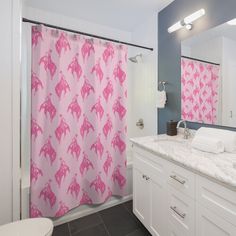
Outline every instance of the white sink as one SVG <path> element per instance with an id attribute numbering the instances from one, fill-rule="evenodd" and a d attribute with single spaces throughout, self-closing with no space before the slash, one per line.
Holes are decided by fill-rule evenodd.
<path id="1" fill-rule="evenodd" d="M 154 142 L 159 143 L 167 143 L 172 144 L 177 143 L 178 144 L 187 142 L 185 140 L 175 139 L 154 139 Z"/>
<path id="2" fill-rule="evenodd" d="M 233 168 L 236 169 L 236 162 L 233 162 Z"/>
<path id="3" fill-rule="evenodd" d="M 178 138 L 170 138 L 160 139 L 156 138 L 151 142 L 155 142 L 154 143 L 159 146 L 158 147 L 162 149 L 163 153 L 164 152 L 181 153 L 182 152 L 186 154 L 186 152 L 191 152 L 191 145 L 189 141 L 189 140 Z"/>

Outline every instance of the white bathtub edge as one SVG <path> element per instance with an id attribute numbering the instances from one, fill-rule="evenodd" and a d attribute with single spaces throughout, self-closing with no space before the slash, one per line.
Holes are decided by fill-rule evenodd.
<path id="1" fill-rule="evenodd" d="M 56 226 L 66 223 L 67 223 L 73 220 L 75 220 L 82 217 L 95 213 L 108 208 L 115 206 L 128 201 L 132 200 L 133 197 L 132 194 L 126 196 L 121 199 L 113 199 L 97 207 L 92 209 L 93 208 L 89 208 L 70 214 L 66 215 L 57 220 L 53 221 L 55 227 Z"/>

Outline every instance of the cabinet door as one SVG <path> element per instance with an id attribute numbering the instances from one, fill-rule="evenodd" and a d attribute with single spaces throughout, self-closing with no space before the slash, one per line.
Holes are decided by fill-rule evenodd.
<path id="1" fill-rule="evenodd" d="M 170 236 L 189 236 L 188 233 L 181 228 L 180 225 L 167 222 L 169 223 L 167 225 L 166 223 L 167 230 L 167 234 L 165 235 Z"/>
<path id="2" fill-rule="evenodd" d="M 236 234 L 236 227 L 235 227 L 228 222 L 223 219 L 218 215 L 215 214 L 206 208 L 203 207 L 198 204 L 196 209 L 197 213 L 196 222 L 196 235 L 199 236 L 235 236 Z"/>
<path id="3" fill-rule="evenodd" d="M 156 156 L 156 162 L 154 163 L 147 158 L 144 159 L 139 153 L 135 153 L 134 158 L 134 192 L 133 196 L 134 202 L 134 212 L 139 219 L 143 222 L 146 228 L 150 231 L 153 236 L 166 236 L 166 189 L 165 163 L 160 159 Z M 140 203 L 138 202 L 140 198 Z"/>
<path id="4" fill-rule="evenodd" d="M 135 168 L 133 170 L 133 211 L 134 213 L 141 222 L 147 227 L 149 221 L 148 216 L 149 218 L 149 185 L 143 173 L 139 170 Z"/>
<path id="5" fill-rule="evenodd" d="M 195 236 L 195 202 L 188 196 L 177 190 L 173 187 L 169 185 L 168 188 L 168 205 L 167 210 L 168 214 L 167 218 L 168 232 L 168 236 L 176 235 L 177 236 L 181 235 L 182 236 Z"/>
<path id="6" fill-rule="evenodd" d="M 150 226 L 150 230 L 153 236 L 159 236 L 166 235 L 166 229 L 165 231 L 166 225 L 166 197 L 164 185 L 160 178 L 160 182 L 154 179 L 150 179 L 149 181 L 150 189 L 150 223 L 149 221 Z"/>

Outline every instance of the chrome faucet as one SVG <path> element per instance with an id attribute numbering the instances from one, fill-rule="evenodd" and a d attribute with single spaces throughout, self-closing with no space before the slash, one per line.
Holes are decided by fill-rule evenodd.
<path id="1" fill-rule="evenodd" d="M 183 123 L 184 127 L 184 139 L 188 139 L 190 137 L 190 133 L 188 127 L 187 129 L 187 124 L 185 120 L 180 120 L 177 124 L 176 128 L 178 128 L 176 129 L 180 128 L 181 123 Z"/>

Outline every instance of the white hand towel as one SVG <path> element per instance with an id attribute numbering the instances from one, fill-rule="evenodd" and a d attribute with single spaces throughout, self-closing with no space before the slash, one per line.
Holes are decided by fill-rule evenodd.
<path id="1" fill-rule="evenodd" d="M 192 142 L 191 145 L 192 147 L 201 151 L 218 154 L 224 152 L 224 146 L 222 141 L 216 138 L 203 136 L 199 135 L 198 135 L 194 137 Z"/>
<path id="2" fill-rule="evenodd" d="M 201 136 L 214 138 L 218 139 L 222 141 L 226 152 L 234 152 L 236 149 L 236 132 L 221 129 L 211 128 L 201 127 L 203 128 L 198 129 L 196 133 L 196 136 L 200 135 Z"/>
<path id="3" fill-rule="evenodd" d="M 157 91 L 157 108 L 164 108 L 166 103 L 167 98 L 166 95 L 166 91 L 162 90 L 164 91 Z"/>

